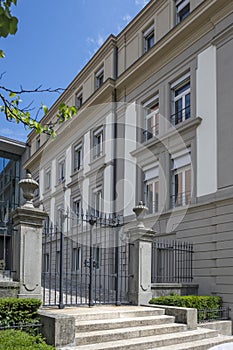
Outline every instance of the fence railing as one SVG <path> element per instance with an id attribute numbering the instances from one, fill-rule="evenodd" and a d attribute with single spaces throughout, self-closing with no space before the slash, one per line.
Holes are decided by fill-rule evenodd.
<path id="1" fill-rule="evenodd" d="M 192 282 L 193 278 L 193 244 L 188 242 L 184 242 L 172 240 L 157 240 L 157 239 L 153 241 L 152 248 L 152 283 L 182 283 Z"/>
<path id="2" fill-rule="evenodd" d="M 201 309 L 197 310 L 197 315 L 198 323 L 210 322 L 215 321 L 224 320 L 228 320 L 229 318 L 229 307 L 221 307 L 223 308 L 215 309 Z"/>
<path id="3" fill-rule="evenodd" d="M 12 323 L 8 325 L 6 324 L 2 324 L 0 321 L 0 331 L 3 330 L 11 330 L 9 329 L 20 330 L 25 331 L 25 332 L 33 335 L 37 335 L 40 334 L 41 328 L 42 326 L 43 325 L 38 322 L 39 323 Z"/>

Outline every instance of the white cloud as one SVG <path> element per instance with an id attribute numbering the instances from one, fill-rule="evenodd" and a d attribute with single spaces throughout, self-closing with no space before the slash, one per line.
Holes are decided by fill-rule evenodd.
<path id="1" fill-rule="evenodd" d="M 88 60 L 89 60 L 103 44 L 107 37 L 106 35 L 102 35 L 99 33 L 94 37 L 87 37 L 86 40 L 88 48 L 87 47 L 88 53 L 87 61 Z"/>
<path id="2" fill-rule="evenodd" d="M 122 23 L 117 25 L 117 33 L 121 32 L 128 23 L 132 20 L 132 16 L 131 16 L 128 14 L 127 14 L 123 16 L 122 19 Z"/>
<path id="3" fill-rule="evenodd" d="M 126 16 L 123 16 L 122 20 L 127 23 L 129 23 L 131 21 L 132 17 L 128 14 L 124 15 Z"/>
<path id="4" fill-rule="evenodd" d="M 135 0 L 135 4 L 138 6 L 142 7 L 146 6 L 146 4 L 151 0 Z"/>

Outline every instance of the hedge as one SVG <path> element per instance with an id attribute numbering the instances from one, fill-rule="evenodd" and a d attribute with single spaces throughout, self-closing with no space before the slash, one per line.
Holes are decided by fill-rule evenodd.
<path id="1" fill-rule="evenodd" d="M 217 296 L 194 296 L 196 295 L 182 296 L 178 295 L 174 294 L 176 295 L 172 295 L 155 298 L 152 298 L 149 303 L 152 304 L 166 305 L 173 306 L 191 308 L 195 308 L 199 310 L 204 309 L 218 309 L 222 307 L 222 301 L 221 297 Z"/>
<path id="2" fill-rule="evenodd" d="M 37 336 L 32 336 L 22 331 L 18 330 L 2 330 L 4 331 L 0 331 L 0 350 L 50 350 L 55 349 L 54 347 L 47 345 L 43 339 L 39 335 Z"/>
<path id="3" fill-rule="evenodd" d="M 39 321 L 38 314 L 38 310 L 41 305 L 41 301 L 36 299 L 30 299 L 4 298 L 0 298 L 0 326 L 8 326 L 21 324 L 38 323 Z"/>

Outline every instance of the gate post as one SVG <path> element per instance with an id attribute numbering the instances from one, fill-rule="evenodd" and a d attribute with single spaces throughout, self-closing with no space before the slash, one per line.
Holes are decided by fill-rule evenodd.
<path id="1" fill-rule="evenodd" d="M 23 298 L 25 297 L 41 299 L 42 298 L 41 291 L 41 275 L 42 253 L 42 233 L 43 221 L 47 215 L 43 210 L 38 209 L 33 206 L 32 200 L 34 196 L 34 192 L 39 186 L 37 182 L 33 180 L 31 174 L 27 173 L 26 179 L 20 180 L 19 185 L 23 191 L 23 195 L 27 202 L 22 206 L 16 209 L 12 214 L 14 226 L 13 261 L 14 281 L 18 281 L 20 284 L 20 288 L 18 297 Z"/>
<path id="2" fill-rule="evenodd" d="M 152 254 L 152 242 L 156 231 L 144 227 L 143 219 L 145 215 L 148 210 L 148 208 L 144 206 L 142 202 L 139 202 L 139 205 L 133 209 L 136 215 L 137 221 L 137 225 L 128 231 L 129 235 L 129 272 L 128 295 L 128 299 L 129 303 L 136 305 L 147 304 L 152 297 L 151 286 L 151 276 Z"/>

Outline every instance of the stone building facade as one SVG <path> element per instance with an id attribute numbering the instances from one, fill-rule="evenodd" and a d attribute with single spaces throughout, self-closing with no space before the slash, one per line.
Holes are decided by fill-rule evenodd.
<path id="1" fill-rule="evenodd" d="M 132 219 L 132 208 L 142 199 L 150 210 L 145 224 L 156 231 L 158 237 L 192 241 L 194 245 L 194 282 L 199 284 L 199 294 L 220 294 L 226 304 L 233 306 L 233 255 L 232 251 L 233 205 L 233 139 L 231 135 L 233 124 L 232 112 L 233 70 L 233 4 L 231 0 L 152 0 L 117 36 L 111 35 L 70 84 L 43 119 L 42 124 L 54 120 L 59 103 L 64 101 L 70 105 L 76 104 L 79 109 L 77 116 L 68 122 L 59 126 L 57 139 L 51 141 L 44 135 L 39 136 L 33 131 L 28 138 L 31 153 L 25 165 L 40 184 L 40 191 L 37 195 L 37 203 L 43 205 L 53 223 L 59 222 L 58 212 L 60 208 L 68 209 L 78 217 L 82 211 L 91 210 L 97 215 L 119 212 L 129 226 Z M 67 223 L 67 232 L 71 229 Z"/>

